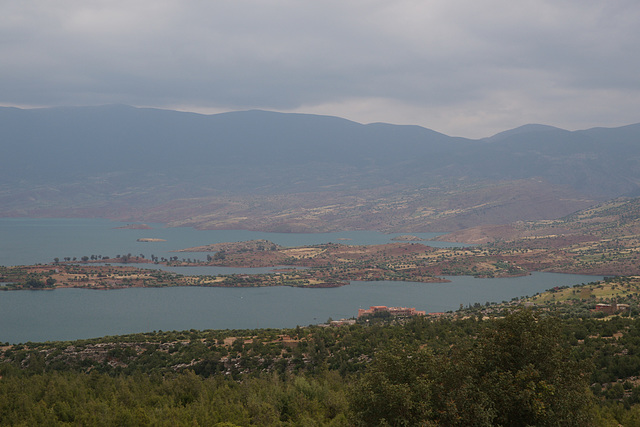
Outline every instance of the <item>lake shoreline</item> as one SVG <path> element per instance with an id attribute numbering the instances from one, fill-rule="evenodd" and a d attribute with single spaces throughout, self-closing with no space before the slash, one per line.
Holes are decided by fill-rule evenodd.
<path id="1" fill-rule="evenodd" d="M 506 301 L 535 294 L 556 287 L 569 286 L 601 280 L 602 277 L 546 273 L 534 273 L 528 276 L 502 279 L 478 279 L 466 276 L 445 277 L 450 283 L 431 283 L 376 281 L 353 281 L 343 287 L 303 289 L 287 286 L 243 288 L 188 286 L 120 289 L 116 292 L 92 292 L 88 289 L 76 288 L 58 288 L 51 292 L 3 292 L 0 301 L 0 324 L 5 325 L 0 332 L 0 341 L 13 343 L 59 341 L 119 335 L 157 330 L 291 328 L 321 323 L 329 319 L 351 318 L 357 315 L 358 309 L 372 306 L 411 307 L 431 313 L 453 311 L 469 304 Z"/>

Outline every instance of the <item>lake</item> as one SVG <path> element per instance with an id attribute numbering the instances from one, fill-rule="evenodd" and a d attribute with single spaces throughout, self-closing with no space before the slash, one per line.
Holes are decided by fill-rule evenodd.
<path id="1" fill-rule="evenodd" d="M 231 288 L 181 287 L 167 288 L 136 288 L 106 291 L 79 289 L 61 289 L 46 291 L 12 291 L 0 292 L 0 342 L 16 343 L 29 341 L 68 340 L 158 330 L 280 328 L 321 323 L 331 318 L 335 319 L 355 317 L 359 308 L 367 308 L 372 305 L 407 306 L 430 312 L 456 310 L 462 304 L 491 301 L 499 302 L 519 296 L 535 294 L 555 286 L 571 285 L 600 279 L 593 276 L 568 275 L 549 273 L 535 273 L 529 276 L 505 279 L 476 279 L 469 277 L 449 277 L 452 283 L 378 282 L 354 282 L 341 288 L 309 289 L 287 287 Z"/>
<path id="2" fill-rule="evenodd" d="M 134 255 L 144 254 L 147 258 L 153 255 L 168 258 L 172 256 L 202 260 L 206 259 L 206 253 L 175 253 L 171 251 L 216 243 L 244 241 L 258 239 L 269 240 L 280 245 L 290 247 L 325 243 L 329 242 L 360 245 L 391 243 L 393 238 L 407 233 L 386 234 L 373 231 L 358 231 L 327 233 L 271 233 L 241 230 L 198 230 L 191 228 L 168 228 L 161 224 L 148 224 L 153 229 L 149 230 L 121 229 L 128 224 L 101 219 L 42 219 L 20 218 L 0 218 L 0 265 L 23 265 L 53 262 L 54 258 L 77 257 L 96 255 L 111 256 L 130 253 Z M 458 243 L 430 241 L 423 243 L 438 247 L 466 246 Z M 443 233 L 411 233 L 417 237 L 427 240 L 438 236 Z M 166 240 L 158 242 L 137 242 L 142 238 L 152 238 Z"/>
<path id="3" fill-rule="evenodd" d="M 272 328 L 294 327 L 325 322 L 329 318 L 337 319 L 355 317 L 359 308 L 367 308 L 372 305 L 406 306 L 429 312 L 456 310 L 462 304 L 508 301 L 515 297 L 534 294 L 555 287 L 591 282 L 602 277 L 545 273 L 535 273 L 529 276 L 504 279 L 476 279 L 469 277 L 449 277 L 452 283 L 378 282 L 353 282 L 345 287 L 324 289 L 306 289 L 286 287 L 254 288 L 209 288 L 197 287 L 130 289 L 104 291 L 77 289 L 61 289 L 46 291 L 0 291 L 0 342 L 12 343 L 79 339 L 157 330 Z M 358 232 L 307 234 L 289 234 L 242 231 L 202 231 L 185 228 L 165 228 L 154 224 L 152 230 L 115 229 L 123 224 L 104 220 L 82 219 L 0 219 L 0 265 L 20 265 L 51 262 L 54 257 L 78 257 L 95 254 L 112 256 L 121 253 L 173 256 L 172 250 L 213 243 L 263 238 L 285 246 L 293 246 L 329 242 L 356 244 L 389 243 L 394 236 L 375 232 Z M 164 238 L 166 242 L 140 243 L 136 238 Z M 423 238 L 432 238 L 436 234 L 416 234 Z M 223 271 L 211 270 L 214 274 Z"/>

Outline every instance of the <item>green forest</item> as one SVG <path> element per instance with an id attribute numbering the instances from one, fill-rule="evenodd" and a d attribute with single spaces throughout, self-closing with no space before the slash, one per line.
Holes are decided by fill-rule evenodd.
<path id="1" fill-rule="evenodd" d="M 321 325 L 282 330 L 161 331 L 88 340 L 5 345 L 0 352 L 0 425 L 62 425 L 337 426 L 412 426 L 417 425 L 476 426 L 595 426 L 640 425 L 640 319 L 631 312 L 610 316 L 588 310 L 556 310 L 549 307 L 530 309 L 495 305 L 491 316 L 482 315 L 488 307 L 470 307 L 446 318 L 393 318 L 383 315 L 358 320 L 357 324 L 332 327 Z"/>

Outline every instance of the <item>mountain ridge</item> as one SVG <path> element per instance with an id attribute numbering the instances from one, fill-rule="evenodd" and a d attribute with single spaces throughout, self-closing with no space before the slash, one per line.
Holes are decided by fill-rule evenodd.
<path id="1" fill-rule="evenodd" d="M 333 116 L 253 110 L 206 115 L 197 113 L 115 105 L 91 107 L 62 107 L 28 110 L 0 107 L 0 140 L 7 149 L 0 160 L 0 216 L 86 215 L 162 221 L 204 227 L 223 227 L 227 224 L 253 228 L 326 230 L 338 227 L 416 230 L 443 229 L 449 231 L 498 221 L 551 219 L 608 199 L 640 191 L 640 125 L 570 131 L 544 125 L 526 125 L 496 134 L 491 141 L 452 137 L 421 126 L 380 123 L 363 124 Z M 232 212 L 237 203 L 249 223 L 238 220 Z M 275 218 L 286 218 L 283 223 L 276 223 L 257 210 L 259 206 Z"/>
<path id="2" fill-rule="evenodd" d="M 541 124 L 536 124 L 533 123 L 520 126 L 500 132 L 489 137 L 481 138 L 481 140 L 489 142 L 497 141 L 514 135 L 518 135 L 524 133 L 534 132 L 555 131 L 563 131 L 570 132 L 563 129 L 552 126 Z"/>

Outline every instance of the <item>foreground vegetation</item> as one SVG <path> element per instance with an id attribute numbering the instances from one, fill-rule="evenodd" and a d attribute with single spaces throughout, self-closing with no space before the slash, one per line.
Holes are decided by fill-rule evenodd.
<path id="1" fill-rule="evenodd" d="M 26 343 L 1 347 L 0 358 L 0 425 L 212 425 L 229 426 L 268 425 L 585 425 L 636 425 L 640 423 L 640 326 L 638 310 L 638 278 L 615 278 L 608 281 L 561 289 L 509 304 L 473 306 L 441 318 L 394 318 L 383 315 L 359 320 L 356 324 L 337 327 L 314 326 L 290 329 L 159 332 L 68 342 Z M 613 299 L 630 304 L 629 310 L 610 316 L 592 310 L 596 303 Z M 517 307 L 537 301 L 534 309 Z"/>

